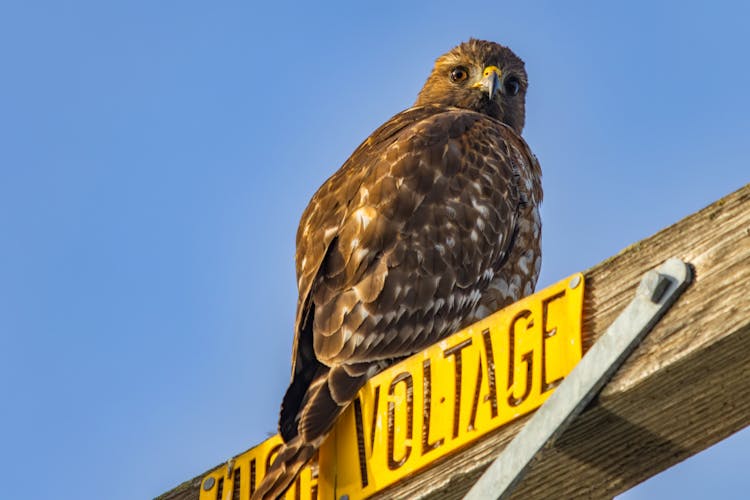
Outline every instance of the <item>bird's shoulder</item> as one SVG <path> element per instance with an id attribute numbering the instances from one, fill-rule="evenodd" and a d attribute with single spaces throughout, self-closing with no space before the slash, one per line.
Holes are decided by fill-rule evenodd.
<path id="1" fill-rule="evenodd" d="M 398 113 L 379 127 L 359 145 L 342 166 L 320 186 L 305 209 L 301 217 L 296 236 L 297 251 L 295 258 L 300 297 L 305 296 L 331 241 L 336 237 L 347 214 L 358 207 L 353 207 L 353 201 L 361 195 L 360 190 L 364 183 L 371 183 L 382 174 L 376 170 L 388 169 L 391 176 L 414 174 L 420 170 L 431 168 L 435 161 L 431 161 L 434 157 L 444 154 L 446 144 L 452 140 L 460 140 L 462 149 L 482 150 L 486 154 L 505 155 L 515 151 L 514 156 L 527 163 L 535 161 L 524 141 L 509 127 L 486 115 L 469 110 L 439 105 L 425 105 L 410 108 Z"/>
<path id="2" fill-rule="evenodd" d="M 438 105 L 426 105 L 412 107 L 397 114 L 380 126 L 361 143 L 339 169 L 324 182 L 316 192 L 302 214 L 296 237 L 298 247 L 312 228 L 324 234 L 333 230 L 344 215 L 349 202 L 356 194 L 363 181 L 369 178 L 379 159 L 392 160 L 418 160 L 417 153 L 424 153 L 452 139 L 463 138 L 470 142 L 507 141 L 514 146 L 521 145 L 524 152 L 529 151 L 523 140 L 511 129 L 494 118 L 469 110 Z M 330 234 L 322 240 L 327 244 L 334 236 Z M 384 157 L 390 153 L 390 158 Z"/>

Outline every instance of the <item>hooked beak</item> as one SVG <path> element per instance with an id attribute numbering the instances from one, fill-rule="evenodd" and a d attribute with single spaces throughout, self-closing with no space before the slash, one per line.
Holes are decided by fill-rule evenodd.
<path id="1" fill-rule="evenodd" d="M 473 86 L 479 88 L 488 93 L 489 100 L 493 100 L 500 87 L 500 76 L 502 75 L 502 71 L 495 66 L 489 66 L 484 69 L 482 79 Z"/>

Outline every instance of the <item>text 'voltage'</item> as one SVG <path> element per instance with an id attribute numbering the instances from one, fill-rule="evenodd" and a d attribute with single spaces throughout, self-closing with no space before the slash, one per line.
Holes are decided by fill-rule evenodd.
<path id="1" fill-rule="evenodd" d="M 335 425 L 334 430 L 319 451 L 318 460 L 307 467 L 286 495 L 288 499 L 338 498 L 345 494 L 352 500 L 370 496 L 493 430 L 539 407 L 582 357 L 581 324 L 584 285 L 582 274 L 576 274 L 506 308 L 387 369 L 370 380 Z M 277 435 L 235 458 L 229 467 L 217 468 L 203 478 L 200 500 L 224 498 L 216 494 L 233 489 L 235 499 L 248 499 L 263 476 L 281 441 Z"/>

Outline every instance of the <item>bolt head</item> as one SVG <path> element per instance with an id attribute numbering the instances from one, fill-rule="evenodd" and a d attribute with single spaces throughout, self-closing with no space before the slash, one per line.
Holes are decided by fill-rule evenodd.
<path id="1" fill-rule="evenodd" d="M 661 299 L 669 286 L 671 282 L 669 277 L 654 270 L 647 272 L 643 279 L 642 288 L 643 293 L 654 303 L 658 303 Z"/>
<path id="2" fill-rule="evenodd" d="M 580 275 L 576 274 L 576 275 L 572 277 L 569 283 L 569 288 L 574 289 L 580 284 L 581 280 Z"/>

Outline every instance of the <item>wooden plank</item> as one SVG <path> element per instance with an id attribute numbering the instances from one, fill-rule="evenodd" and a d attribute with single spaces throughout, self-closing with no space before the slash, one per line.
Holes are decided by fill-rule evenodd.
<path id="1" fill-rule="evenodd" d="M 673 256 L 660 266 L 647 272 L 642 278 L 632 299 L 550 396 L 470 489 L 464 500 L 508 499 L 521 481 L 527 470 L 542 452 L 554 444 L 569 426 L 589 405 L 615 373 L 691 282 L 691 266 Z"/>
<path id="2" fill-rule="evenodd" d="M 550 450 L 542 454 L 516 492 L 513 498 L 609 498 L 723 439 L 750 424 L 750 312 L 750 184 L 651 237 L 629 247 L 586 272 L 587 289 L 584 307 L 584 342 L 590 346 L 628 303 L 643 273 L 675 255 L 694 266 L 694 282 L 591 405 Z M 523 425 L 527 416 L 495 432 L 479 442 L 379 494 L 375 498 L 460 498 Z M 166 500 L 197 499 L 200 476 L 158 498 Z"/>

